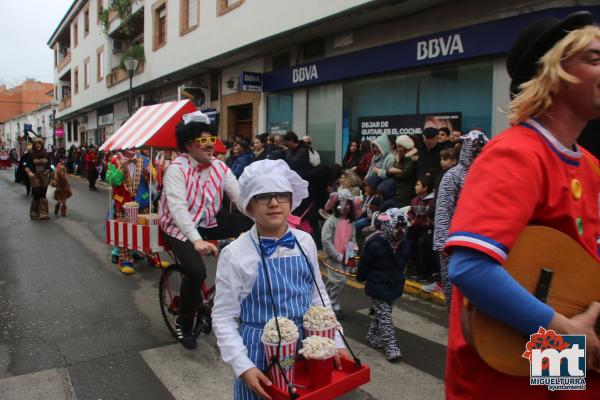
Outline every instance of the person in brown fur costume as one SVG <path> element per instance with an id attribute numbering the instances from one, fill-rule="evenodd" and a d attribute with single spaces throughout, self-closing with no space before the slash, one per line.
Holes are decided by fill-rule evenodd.
<path id="1" fill-rule="evenodd" d="M 67 176 L 66 167 L 62 161 L 56 166 L 55 176 L 51 184 L 52 186 L 56 188 L 54 194 L 54 198 L 57 202 L 55 206 L 54 213 L 57 217 L 59 214 L 59 210 L 62 217 L 67 217 L 67 207 L 66 200 L 72 196 L 72 192 Z"/>
<path id="2" fill-rule="evenodd" d="M 31 191 L 33 198 L 30 209 L 30 216 L 32 220 L 45 220 L 49 219 L 48 211 L 48 203 L 46 196 L 51 174 L 51 161 L 49 155 L 45 152 L 42 141 L 36 140 L 33 144 L 31 153 L 27 160 L 25 160 L 24 167 L 31 184 Z"/>

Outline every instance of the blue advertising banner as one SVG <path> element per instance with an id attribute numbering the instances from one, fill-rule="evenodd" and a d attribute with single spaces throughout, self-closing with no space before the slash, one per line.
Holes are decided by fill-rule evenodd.
<path id="1" fill-rule="evenodd" d="M 600 20 L 600 6 L 572 7 L 555 8 L 498 20 L 385 45 L 320 60 L 286 69 L 263 73 L 263 91 L 274 92 L 293 88 L 319 84 L 373 74 L 420 67 L 436 64 L 507 53 L 516 37 L 526 25 L 537 19 L 548 16 L 561 18 L 575 11 L 587 10 L 593 13 L 596 20 Z"/>

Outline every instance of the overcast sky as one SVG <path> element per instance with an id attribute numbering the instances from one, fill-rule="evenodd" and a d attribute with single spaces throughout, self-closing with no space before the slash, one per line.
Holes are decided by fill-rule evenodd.
<path id="1" fill-rule="evenodd" d="M 4 83 L 11 87 L 17 85 L 27 78 L 33 78 L 46 82 L 53 82 L 53 53 L 46 44 L 74 0 L 0 0 L 0 83 Z"/>

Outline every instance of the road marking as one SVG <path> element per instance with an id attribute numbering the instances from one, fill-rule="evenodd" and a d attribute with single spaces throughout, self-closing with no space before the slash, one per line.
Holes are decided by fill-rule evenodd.
<path id="1" fill-rule="evenodd" d="M 387 361 L 382 353 L 374 350 L 353 339 L 348 338 L 351 347 L 363 364 L 368 365 L 371 371 L 371 382 L 359 388 L 377 399 L 388 399 L 419 400 L 440 399 L 444 398 L 444 382 L 441 380 L 400 361 L 393 364 Z M 410 383 L 411 384 L 402 384 L 399 382 Z"/>
<path id="2" fill-rule="evenodd" d="M 6 378 L 0 380 L 0 398 L 3 400 L 46 400 L 50 399 L 55 400 L 74 400 L 76 398 L 67 369 L 50 369 L 33 373 Z"/>
<path id="3" fill-rule="evenodd" d="M 222 361 L 215 345 L 208 343 L 214 337 L 199 337 L 197 349 L 192 351 L 184 349 L 179 343 L 143 351 L 140 354 L 150 368 L 171 394 L 177 400 L 218 399 L 233 399 L 233 370 Z"/>
<path id="4" fill-rule="evenodd" d="M 432 322 L 429 320 L 421 316 L 405 310 L 394 305 L 392 315 L 392 320 L 395 327 L 441 345 L 447 346 L 448 329 L 445 327 Z M 358 313 L 369 317 L 369 308 L 357 310 Z"/>

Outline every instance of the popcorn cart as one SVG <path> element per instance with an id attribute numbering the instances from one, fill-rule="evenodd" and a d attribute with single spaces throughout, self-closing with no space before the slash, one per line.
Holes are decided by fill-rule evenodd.
<path id="1" fill-rule="evenodd" d="M 155 149 L 176 149 L 175 127 L 182 119 L 183 115 L 197 110 L 194 104 L 189 100 L 184 100 L 141 107 L 134 115 L 130 118 L 100 147 L 99 151 L 115 151 L 129 149 L 150 149 L 150 160 L 154 158 L 153 153 Z M 133 203 L 126 207 L 127 221 L 119 221 L 108 218 L 106 222 L 106 243 L 112 245 L 142 252 L 149 254 L 168 250 L 165 243 L 162 239 L 158 224 L 158 216 L 154 214 L 137 215 L 137 209 Z M 109 199 L 110 215 L 113 216 L 112 203 L 112 189 Z M 152 207 L 152 190 L 150 190 L 150 207 Z M 148 184 L 152 187 L 152 173 Z"/>

